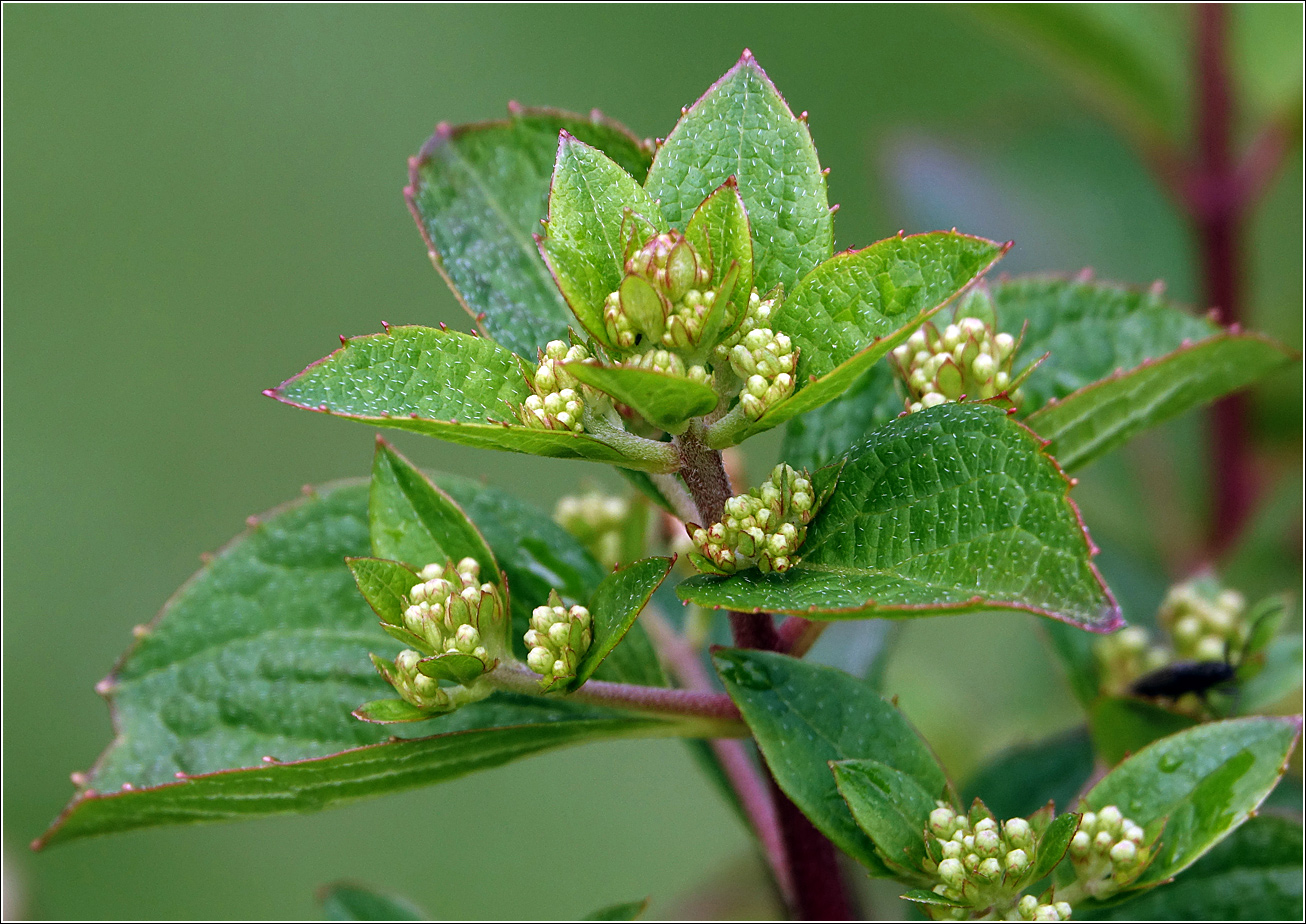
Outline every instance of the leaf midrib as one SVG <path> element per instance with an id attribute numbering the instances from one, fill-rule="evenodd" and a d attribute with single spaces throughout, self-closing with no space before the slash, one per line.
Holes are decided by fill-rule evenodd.
<path id="1" fill-rule="evenodd" d="M 493 213 L 497 216 L 508 235 L 525 255 L 533 273 L 543 285 L 545 292 L 555 296 L 555 306 L 564 308 L 551 276 L 538 257 L 533 238 L 524 233 L 511 222 L 505 209 L 498 199 L 490 190 L 483 179 L 463 154 L 451 141 L 445 148 L 479 190 Z M 541 174 L 535 170 L 535 165 L 526 158 L 530 170 L 537 179 L 542 178 Z"/>

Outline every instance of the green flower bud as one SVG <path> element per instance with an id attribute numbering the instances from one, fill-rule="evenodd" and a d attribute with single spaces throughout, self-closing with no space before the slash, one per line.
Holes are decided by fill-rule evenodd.
<path id="1" fill-rule="evenodd" d="M 1017 904 L 1017 910 L 1023 920 L 1033 920 L 1035 912 L 1039 904 L 1037 898 L 1031 895 L 1024 895 L 1019 900 Z"/>
<path id="2" fill-rule="evenodd" d="M 1072 912 L 1072 908 L 1069 903 L 1063 901 L 1059 902 L 1055 902 L 1053 906 L 1057 913 L 1060 920 L 1064 921 L 1070 919 Z"/>
<path id="3" fill-rule="evenodd" d="M 1008 852 L 1004 859 L 1004 863 L 1007 870 L 1011 875 L 1019 877 L 1023 875 L 1029 869 L 1030 863 L 1029 855 L 1022 849 L 1017 848 Z"/>
<path id="4" fill-rule="evenodd" d="M 946 885 L 959 889 L 965 880 L 965 870 L 960 860 L 951 858 L 947 858 L 939 862 L 938 876 Z"/>
<path id="5" fill-rule="evenodd" d="M 1110 848 L 1109 853 L 1112 863 L 1118 867 L 1127 867 L 1132 865 L 1138 857 L 1138 847 L 1133 841 L 1123 840 L 1116 843 Z"/>
<path id="6" fill-rule="evenodd" d="M 555 590 L 550 596 L 550 603 L 535 608 L 530 619 L 530 629 L 524 634 L 524 641 L 528 649 L 527 665 L 533 672 L 542 675 L 545 687 L 574 678 L 580 661 L 592 643 L 591 616 L 584 606 L 563 607 Z"/>
<path id="7" fill-rule="evenodd" d="M 391 684 L 402 699 L 419 709 L 430 710 L 444 710 L 450 706 L 449 697 L 434 680 L 423 675 L 418 670 L 418 663 L 422 657 L 421 653 L 406 648 L 397 655 L 392 666 L 374 655 L 372 660 L 377 670 L 385 680 Z"/>
<path id="8" fill-rule="evenodd" d="M 993 883 L 999 881 L 1002 876 L 1002 867 L 998 859 L 991 857 L 984 859 L 979 863 L 975 874 L 982 880 L 989 883 Z"/>
<path id="9" fill-rule="evenodd" d="M 1003 832 L 1006 839 L 1012 846 L 1026 850 L 1034 847 L 1034 839 L 1033 832 L 1027 820 L 1023 818 L 1013 818 L 1006 821 L 1003 826 Z"/>
<path id="10" fill-rule="evenodd" d="M 1092 841 L 1090 836 L 1085 831 L 1080 830 L 1072 837 L 1069 848 L 1072 857 L 1086 857 L 1090 851 L 1092 846 Z"/>
<path id="11" fill-rule="evenodd" d="M 550 673 L 555 660 L 550 648 L 540 644 L 539 648 L 532 646 L 527 656 L 528 667 L 537 674 L 546 675 Z M 527 644 L 533 646 L 532 633 L 527 633 Z"/>
<path id="12" fill-rule="evenodd" d="M 990 829 L 977 830 L 974 836 L 974 848 L 981 857 L 997 857 L 1002 848 L 1000 836 L 996 830 Z"/>
<path id="13" fill-rule="evenodd" d="M 979 318 L 961 318 L 940 330 L 929 321 L 889 355 L 891 365 L 907 387 L 906 409 L 910 413 L 961 399 L 976 400 L 993 398 L 1009 389 L 1012 379 L 1011 366 L 1014 359 L 1015 341 L 1010 335 L 996 333 Z"/>
<path id="14" fill-rule="evenodd" d="M 583 418 L 585 403 L 578 380 L 564 368 L 566 363 L 583 361 L 589 358 L 588 351 L 581 345 L 567 346 L 563 341 L 551 341 L 539 354 L 539 364 L 530 381 L 533 392 L 518 410 L 518 417 L 525 426 L 538 429 L 556 429 L 583 432 Z"/>
<path id="15" fill-rule="evenodd" d="M 795 554 L 805 538 L 806 527 L 815 513 L 810 480 L 782 463 L 774 469 L 770 479 L 748 493 L 727 499 L 724 505 L 723 520 L 705 529 L 695 524 L 687 525 L 687 532 L 701 553 L 720 570 L 729 573 L 737 568 L 754 565 L 764 572 L 788 570 L 798 560 Z"/>

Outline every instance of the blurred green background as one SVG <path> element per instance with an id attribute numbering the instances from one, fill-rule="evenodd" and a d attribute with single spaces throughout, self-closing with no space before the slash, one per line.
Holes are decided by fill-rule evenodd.
<path id="1" fill-rule="evenodd" d="M 1062 80 L 967 10 L 935 6 L 659 7 L 4 7 L 4 837 L 6 913 L 43 918 L 312 917 L 315 886 L 345 876 L 406 893 L 440 918 L 561 917 L 649 894 L 655 916 L 705 909 L 712 889 L 751 881 L 745 833 L 674 741 L 620 742 L 544 756 L 460 781 L 316 816 L 275 818 L 242 825 L 138 832 L 30 854 L 27 848 L 72 793 L 68 772 L 88 767 L 111 736 L 106 709 L 91 688 L 176 586 L 253 514 L 295 495 L 302 484 L 367 473 L 374 434 L 363 427 L 282 408 L 258 394 L 333 348 L 338 334 L 371 333 L 387 322 L 469 325 L 427 259 L 400 194 L 407 162 L 435 124 L 499 117 L 510 100 L 613 114 L 642 135 L 664 135 L 685 106 L 750 46 L 797 111 L 806 109 L 838 204 L 838 246 L 862 245 L 904 229 L 950 227 L 1016 242 L 1003 270 L 1094 268 L 1100 276 L 1144 284 L 1161 277 L 1180 300 L 1197 297 L 1192 244 L 1183 221 L 1127 143 Z M 921 620 L 906 631 L 888 685 L 958 777 L 1003 745 L 1073 724 L 1078 714 L 1027 616 Z M 1204 512 L 1202 420 L 1193 414 L 1092 469 L 1076 496 L 1104 549 L 1102 566 L 1127 606 L 1145 613 L 1199 535 Z M 1259 391 L 1260 439 L 1270 447 L 1267 543 L 1239 573 L 1250 593 L 1300 581 L 1300 547 L 1280 541 L 1300 523 L 1300 368 Z M 1301 153 L 1297 145 L 1254 218 L 1249 266 L 1252 325 L 1301 345 Z M 400 447 L 425 466 L 476 473 L 548 507 L 581 477 L 616 486 L 599 467 L 488 453 L 400 437 Z M 1300 13 L 1294 4 L 1257 12 L 1260 34 L 1290 37 L 1300 69 Z M 543 841 L 526 824 L 543 794 L 565 809 L 548 824 L 574 836 Z M 751 459 L 755 474 L 771 463 L 778 441 L 766 438 Z M 565 865 L 568 889 L 551 885 Z M 1025 657 L 1024 670 L 996 670 Z"/>

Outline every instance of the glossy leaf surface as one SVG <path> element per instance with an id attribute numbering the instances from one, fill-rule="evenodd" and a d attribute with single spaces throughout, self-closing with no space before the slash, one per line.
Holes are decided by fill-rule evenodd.
<path id="1" fill-rule="evenodd" d="M 578 688 L 595 673 L 613 651 L 623 640 L 654 592 L 670 572 L 672 560 L 664 558 L 650 558 L 636 562 L 609 575 L 599 585 L 587 604 L 591 615 L 593 636 L 590 648 L 581 659 L 571 688 Z"/>
<path id="2" fill-rule="evenodd" d="M 602 461 L 631 467 L 658 470 L 672 467 L 670 460 L 634 460 L 590 435 L 561 430 L 532 429 L 515 423 L 516 410 L 530 393 L 518 357 L 488 339 L 425 327 L 394 327 L 382 334 L 357 337 L 267 394 L 284 403 L 372 424 L 422 433 L 464 445 L 558 457 Z"/>
<path id="3" fill-rule="evenodd" d="M 763 294 L 779 283 L 791 289 L 800 278 L 832 253 L 833 224 L 828 205 L 825 181 L 808 128 L 792 112 L 749 51 L 686 112 L 657 152 L 646 183 L 649 193 L 661 202 L 662 214 L 673 227 L 684 228 L 701 202 L 733 175 L 752 227 L 754 284 Z"/>
<path id="4" fill-rule="evenodd" d="M 657 204 L 630 174 L 600 151 L 565 133 L 559 141 L 550 195 L 547 231 L 539 247 L 569 306 L 586 330 L 602 343 L 609 343 L 603 320 L 604 299 L 618 289 L 623 277 L 625 241 L 623 234 L 629 212 L 657 222 L 661 219 Z"/>
<path id="5" fill-rule="evenodd" d="M 893 420 L 851 452 L 830 499 L 809 528 L 799 563 L 783 574 L 747 570 L 727 578 L 699 576 L 679 586 L 681 598 L 706 606 L 791 613 L 826 619 L 883 616 L 904 617 L 991 608 L 1027 610 L 1099 631 L 1109 631 L 1120 622 L 1119 610 L 1090 561 L 1092 551 L 1074 505 L 1068 499 L 1069 484 L 1032 434 L 994 406 L 950 403 Z"/>
<path id="6" fill-rule="evenodd" d="M 837 787 L 829 762 L 871 758 L 910 777 L 924 791 L 943 798 L 948 785 L 942 770 L 926 744 L 898 710 L 862 682 L 842 672 L 773 653 L 739 649 L 718 650 L 715 657 L 718 672 L 757 741 L 777 784 L 814 824 L 840 847 L 865 864 L 872 875 L 889 876 L 871 841 L 855 821 Z"/>
<path id="7" fill-rule="evenodd" d="M 610 395 L 620 403 L 629 406 L 657 428 L 673 433 L 682 433 L 688 419 L 710 413 L 718 404 L 718 395 L 710 386 L 681 377 L 643 368 L 599 365 L 581 362 L 567 364 L 566 369 L 579 380 Z"/>
<path id="8" fill-rule="evenodd" d="M 573 319 L 532 238 L 543 220 L 561 131 L 601 150 L 642 183 L 651 159 L 648 150 L 620 125 L 600 117 L 590 118 L 554 110 L 528 109 L 516 112 L 508 120 L 452 127 L 442 124 L 410 164 L 410 184 L 404 193 L 435 264 L 473 317 L 484 313 L 483 329 L 498 342 L 528 360 L 549 340 L 564 339 Z"/>
<path id="9" fill-rule="evenodd" d="M 1300 718 L 1256 717 L 1203 724 L 1159 740 L 1120 764 L 1090 790 L 1084 801 L 1093 811 L 1114 803 L 1126 817 L 1143 827 L 1164 819 L 1165 825 L 1156 857 L 1137 883 L 1138 887 L 1163 882 L 1194 863 L 1231 830 L 1243 823 L 1277 783 L 1301 732 Z"/>
<path id="10" fill-rule="evenodd" d="M 495 555 L 462 509 L 427 477 L 385 441 L 378 439 L 374 456 L 369 498 L 369 516 L 373 553 L 380 558 L 406 562 L 416 571 L 430 564 L 456 563 L 465 558 L 472 558 L 479 564 L 482 581 L 497 583 L 501 581 Z"/>

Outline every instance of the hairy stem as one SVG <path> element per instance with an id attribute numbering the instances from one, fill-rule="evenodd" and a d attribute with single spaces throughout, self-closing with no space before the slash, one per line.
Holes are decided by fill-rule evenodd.
<path id="1" fill-rule="evenodd" d="M 785 795 L 768 771 L 767 776 L 793 880 L 793 910 L 800 918 L 808 920 L 851 920 L 854 916 L 839 866 L 835 847 Z M 721 520 L 725 502 L 732 493 L 720 452 L 707 447 L 696 424 L 675 440 L 681 459 L 681 473 L 702 518 L 707 524 Z M 730 611 L 729 616 L 735 644 L 740 647 L 775 651 L 780 649 L 780 639 L 770 613 Z"/>
<path id="2" fill-rule="evenodd" d="M 721 723 L 720 731 L 723 737 L 737 737 L 746 734 L 738 709 L 726 694 L 713 691 L 702 691 L 655 687 L 595 680 L 589 680 L 579 689 L 569 694 L 567 699 L 598 705 L 668 716 L 714 720 Z M 503 661 L 486 676 L 498 688 L 530 695 L 541 695 L 540 677 L 518 661 Z"/>

